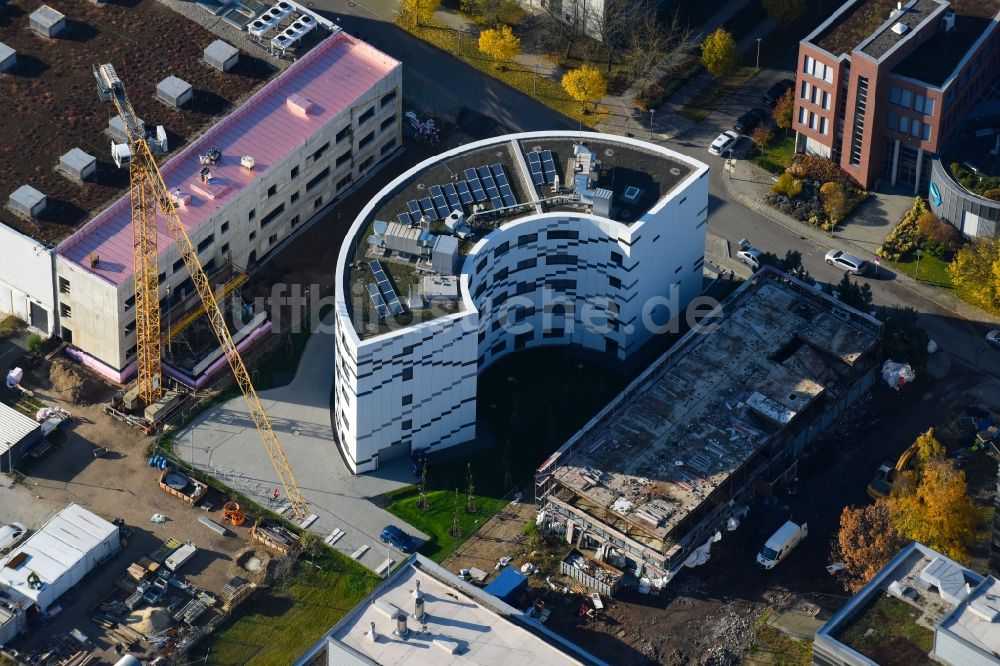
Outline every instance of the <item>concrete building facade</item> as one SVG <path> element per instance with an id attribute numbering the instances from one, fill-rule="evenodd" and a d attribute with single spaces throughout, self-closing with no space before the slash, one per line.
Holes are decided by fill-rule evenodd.
<path id="1" fill-rule="evenodd" d="M 392 156 L 401 143 L 402 65 L 369 45 L 335 28 L 334 32 L 247 101 L 160 167 L 181 219 L 210 278 L 230 268 L 251 269 L 299 229 L 324 213 L 380 162 Z M 56 247 L 54 265 L 57 334 L 84 353 L 89 365 L 117 382 L 133 374 L 136 349 L 132 247 L 129 198 L 125 195 Z M 193 302 L 195 291 L 172 238 L 163 224 L 158 233 L 161 311 L 169 306 Z M 215 147 L 222 157 L 203 175 L 201 157 Z"/>
<path id="2" fill-rule="evenodd" d="M 879 183 L 912 185 L 914 193 L 926 192 L 929 183 L 932 157 L 941 151 L 958 128 L 963 115 L 988 87 L 1000 62 L 1000 3 L 995 0 L 909 0 L 882 13 L 876 0 L 848 0 L 799 44 L 793 119 L 797 151 L 831 158 L 864 187 L 873 190 Z"/>
<path id="3" fill-rule="evenodd" d="M 563 132 L 537 132 L 503 136 L 462 146 L 421 163 L 386 186 L 358 216 L 338 259 L 336 302 L 336 436 L 347 464 L 355 473 L 376 469 L 379 459 L 423 451 L 437 451 L 466 442 L 476 435 L 477 374 L 510 352 L 548 345 L 576 345 L 620 361 L 626 360 L 660 329 L 666 329 L 701 290 L 707 217 L 708 167 L 665 148 L 626 138 L 587 134 L 582 145 Z M 462 165 L 495 162 L 500 154 L 514 193 L 523 195 L 516 205 L 485 213 L 497 216 L 480 224 L 477 212 L 469 216 L 477 230 L 464 236 L 458 300 L 450 310 L 427 314 L 416 312 L 410 325 L 374 325 L 364 312 L 366 280 L 356 268 L 369 245 L 369 233 L 376 219 L 393 219 L 405 207 L 408 188 L 419 198 L 437 175 L 462 174 Z M 537 148 L 556 154 L 561 172 L 559 183 L 576 183 L 570 187 L 533 184 L 528 157 Z M 603 174 L 595 189 L 587 189 L 580 163 L 603 160 Z M 593 195 L 611 208 L 585 201 Z M 387 260 L 392 272 L 406 269 Z M 657 169 L 656 177 L 643 174 L 642 169 Z M 619 174 L 612 190 L 602 188 L 614 179 Z M 393 274 L 398 285 L 406 276 Z"/>

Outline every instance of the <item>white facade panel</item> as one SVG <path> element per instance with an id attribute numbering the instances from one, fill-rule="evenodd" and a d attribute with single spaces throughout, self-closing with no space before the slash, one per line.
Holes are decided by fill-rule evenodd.
<path id="1" fill-rule="evenodd" d="M 419 451 L 437 451 L 474 438 L 478 373 L 510 352 L 546 345 L 576 345 L 625 360 L 662 328 L 661 333 L 701 289 L 708 199 L 708 167 L 658 146 L 607 135 L 591 135 L 594 140 L 626 143 L 689 164 L 692 173 L 631 225 L 584 212 L 541 212 L 517 216 L 477 242 L 464 261 L 460 275 L 462 312 L 360 340 L 350 314 L 364 305 L 363 293 L 351 308 L 345 297 L 345 270 L 354 253 L 352 242 L 383 199 L 419 172 L 453 156 L 496 144 L 504 146 L 528 139 L 565 138 L 560 132 L 538 132 L 499 137 L 455 149 L 421 163 L 389 184 L 358 216 L 338 259 L 336 317 L 336 432 L 341 449 L 355 473 L 375 469 L 379 459 Z"/>
<path id="2" fill-rule="evenodd" d="M 28 324 L 32 324 L 46 335 L 51 334 L 54 321 L 53 312 L 54 293 L 52 252 L 40 243 L 0 223 L 0 313 L 14 315 Z M 32 321 L 32 302 L 47 313 L 45 327 L 37 315 Z"/>

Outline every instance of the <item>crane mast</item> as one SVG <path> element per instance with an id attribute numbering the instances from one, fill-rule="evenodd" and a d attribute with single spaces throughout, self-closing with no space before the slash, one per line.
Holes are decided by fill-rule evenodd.
<path id="1" fill-rule="evenodd" d="M 129 145 L 130 194 L 134 257 L 138 387 L 139 394 L 145 404 L 151 404 L 162 395 L 157 226 L 157 209 L 161 213 L 199 296 L 207 318 L 246 402 L 250 416 L 260 436 L 295 515 L 304 518 L 308 506 L 295 479 L 284 452 L 229 330 L 210 283 L 192 242 L 180 219 L 169 190 L 165 184 L 147 140 L 144 126 L 129 101 L 122 83 L 111 64 L 105 64 L 93 69 L 102 101 L 112 101 L 123 123 Z"/>

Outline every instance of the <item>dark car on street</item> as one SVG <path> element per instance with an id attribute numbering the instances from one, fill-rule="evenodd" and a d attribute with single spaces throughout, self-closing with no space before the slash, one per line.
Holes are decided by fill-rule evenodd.
<path id="1" fill-rule="evenodd" d="M 784 95 L 787 90 L 792 88 L 795 86 L 795 82 L 790 79 L 784 79 L 771 86 L 765 94 L 764 97 L 765 102 L 771 106 L 776 106 L 778 101 Z"/>
<path id="2" fill-rule="evenodd" d="M 767 112 L 759 108 L 753 108 L 741 115 L 734 123 L 733 129 L 741 133 L 749 135 L 758 125 L 762 123 L 767 116 Z"/>

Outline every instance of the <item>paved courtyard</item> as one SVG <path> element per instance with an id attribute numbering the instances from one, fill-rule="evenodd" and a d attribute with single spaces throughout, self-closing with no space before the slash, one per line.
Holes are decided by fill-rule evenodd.
<path id="1" fill-rule="evenodd" d="M 408 458 L 387 462 L 375 473 L 355 477 L 348 471 L 333 441 L 329 403 L 334 367 L 334 337 L 330 332 L 315 332 L 308 341 L 294 379 L 287 385 L 261 393 L 261 398 L 312 513 L 319 517 L 309 528 L 325 538 L 339 528 L 345 533 L 332 546 L 349 557 L 364 546 L 370 547 L 357 560 L 374 571 L 387 559 L 386 547 L 378 538 L 382 527 L 394 523 L 421 540 L 427 537 L 367 499 L 414 482 Z M 266 505 L 273 489 L 280 486 L 271 462 L 249 417 L 242 396 L 203 412 L 175 440 L 174 451 L 194 466 L 216 476 L 228 485 Z M 390 557 L 398 563 L 402 556 L 397 550 Z"/>

